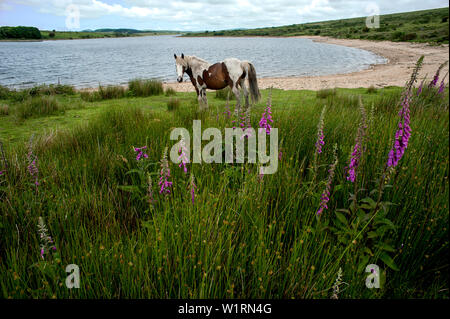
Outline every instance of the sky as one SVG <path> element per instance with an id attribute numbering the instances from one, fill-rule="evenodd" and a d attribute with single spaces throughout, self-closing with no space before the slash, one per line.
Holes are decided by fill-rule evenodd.
<path id="1" fill-rule="evenodd" d="M 130 28 L 144 30 L 170 30 L 195 31 L 266 27 L 357 17 L 362 17 L 377 14 L 384 14 L 437 8 L 448 7 L 448 0 L 378 0 L 374 1 L 358 0 L 178 0 L 174 1 L 170 0 L 0 0 L 0 26 L 35 26 L 42 30 L 77 31 L 88 29 L 109 28 Z"/>

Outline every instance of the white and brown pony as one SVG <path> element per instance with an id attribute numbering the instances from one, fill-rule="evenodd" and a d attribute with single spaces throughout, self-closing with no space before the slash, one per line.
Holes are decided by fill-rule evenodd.
<path id="1" fill-rule="evenodd" d="M 219 90 L 229 86 L 236 98 L 237 102 L 235 111 L 240 112 L 240 86 L 243 90 L 245 101 L 245 107 L 249 105 L 249 90 L 251 97 L 254 104 L 260 99 L 260 94 L 257 82 L 256 72 L 254 67 L 249 61 L 241 61 L 235 58 L 228 58 L 215 64 L 211 64 L 204 60 L 194 56 L 185 56 L 183 53 L 180 58 L 174 53 L 176 63 L 177 77 L 177 82 L 182 82 L 184 73 L 188 74 L 192 83 L 196 90 L 200 108 L 207 108 L 208 104 L 206 94 L 206 89 Z M 250 86 L 248 91 L 245 82 L 246 77 Z"/>

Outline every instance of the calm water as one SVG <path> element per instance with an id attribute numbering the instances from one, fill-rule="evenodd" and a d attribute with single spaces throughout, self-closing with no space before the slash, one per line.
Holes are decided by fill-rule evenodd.
<path id="1" fill-rule="evenodd" d="M 123 84 L 136 77 L 147 78 L 156 78 L 166 81 L 176 81 L 176 74 L 173 54 L 196 55 L 212 63 L 231 57 L 252 61 L 260 77 L 322 75 L 351 72 L 368 68 L 371 64 L 386 63 L 385 59 L 370 52 L 359 49 L 314 42 L 308 39 L 290 38 L 185 38 L 173 36 L 150 36 L 143 37 L 33 42 L 0 42 L 0 85 L 15 87 L 22 87 L 45 83 L 50 84 L 59 82 L 80 87 L 95 87 L 99 84 Z"/>

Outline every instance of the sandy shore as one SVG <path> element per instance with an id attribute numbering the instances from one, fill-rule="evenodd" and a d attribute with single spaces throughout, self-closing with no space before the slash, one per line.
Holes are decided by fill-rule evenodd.
<path id="1" fill-rule="evenodd" d="M 306 36 L 300 38 L 308 38 L 314 41 L 363 49 L 384 57 L 389 61 L 385 64 L 375 65 L 366 70 L 351 73 L 322 76 L 292 77 L 260 78 L 258 80 L 259 87 L 263 89 L 271 87 L 289 90 L 305 89 L 314 90 L 337 87 L 345 88 L 399 86 L 403 86 L 410 76 L 411 71 L 419 57 L 423 54 L 425 57 L 423 67 L 419 75 L 419 79 L 426 75 L 428 79 L 431 79 L 440 64 L 449 59 L 449 45 L 433 46 L 419 43 L 359 40 L 355 39 L 338 39 L 316 36 Z M 183 92 L 194 91 L 194 86 L 188 81 L 181 83 L 164 83 L 164 87 L 171 87 L 177 91 Z M 449 70 L 447 65 L 441 74 L 443 75 Z"/>

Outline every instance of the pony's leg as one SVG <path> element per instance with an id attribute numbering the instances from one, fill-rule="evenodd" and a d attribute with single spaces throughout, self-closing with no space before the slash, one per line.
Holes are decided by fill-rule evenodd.
<path id="1" fill-rule="evenodd" d="M 199 109 L 202 110 L 203 110 L 208 107 L 208 104 L 206 94 L 206 88 L 199 87 L 198 90 L 198 97 Z"/>
<path id="2" fill-rule="evenodd" d="M 232 91 L 235 96 L 237 103 L 236 101 L 235 114 L 237 114 L 237 116 L 240 112 L 240 91 L 237 85 L 233 85 L 232 90 Z"/>
<path id="3" fill-rule="evenodd" d="M 203 88 L 201 92 L 202 92 L 202 97 L 204 108 L 208 109 L 207 108 L 209 107 L 208 104 L 206 92 L 206 88 Z"/>
<path id="4" fill-rule="evenodd" d="M 246 86 L 245 81 L 245 79 L 241 79 L 240 84 L 241 88 L 242 87 L 245 99 L 245 107 L 248 108 L 249 106 L 249 93 Z"/>

